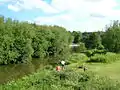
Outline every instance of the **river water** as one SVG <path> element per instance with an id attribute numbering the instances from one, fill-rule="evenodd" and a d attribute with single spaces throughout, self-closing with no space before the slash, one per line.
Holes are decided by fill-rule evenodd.
<path id="1" fill-rule="evenodd" d="M 31 63 L 23 64 L 24 63 L 20 64 L 16 64 L 4 65 L 0 66 L 0 84 L 1 84 L 5 83 L 14 79 L 16 79 L 20 78 L 24 76 L 32 73 L 35 72 L 46 64 L 46 63 L 42 61 L 44 60 L 37 59 L 33 59 Z"/>

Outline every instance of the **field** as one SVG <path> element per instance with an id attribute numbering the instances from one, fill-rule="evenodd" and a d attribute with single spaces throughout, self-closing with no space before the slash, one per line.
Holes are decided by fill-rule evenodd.
<path id="1" fill-rule="evenodd" d="M 120 74 L 120 61 L 116 61 L 116 62 L 109 64 L 95 63 L 86 63 L 85 65 L 87 66 L 88 70 L 88 71 L 92 71 L 95 72 L 99 75 L 106 76 L 110 77 L 111 79 L 120 80 L 120 76 L 119 78 Z M 81 69 L 76 69 L 76 65 L 79 65 L 76 63 L 72 64 L 71 64 L 69 68 L 72 67 L 73 67 L 73 69 L 80 71 L 84 71 Z"/>
<path id="2" fill-rule="evenodd" d="M 88 64 L 88 66 L 89 70 L 97 72 L 99 75 L 108 76 L 113 79 L 120 80 L 120 76 L 119 78 L 120 74 L 120 61 L 117 61 L 111 64 L 95 64 L 97 63 L 92 64 Z"/>
<path id="3" fill-rule="evenodd" d="M 86 63 L 82 62 L 83 63 L 84 63 L 86 67 L 87 65 L 88 70 L 86 71 L 92 71 L 97 73 L 98 75 L 110 77 L 111 79 L 120 80 L 120 76 L 119 78 L 120 74 L 120 61 L 119 60 L 111 63 Z M 67 67 L 71 68 L 75 69 L 73 70 L 84 71 L 81 69 L 76 68 L 81 65 L 81 62 L 80 62 L 74 63 L 73 63 Z"/>

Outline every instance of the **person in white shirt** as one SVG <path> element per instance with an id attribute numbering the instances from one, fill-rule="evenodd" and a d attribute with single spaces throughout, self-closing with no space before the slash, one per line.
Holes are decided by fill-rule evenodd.
<path id="1" fill-rule="evenodd" d="M 61 61 L 62 69 L 63 70 L 65 65 L 65 61 Z"/>

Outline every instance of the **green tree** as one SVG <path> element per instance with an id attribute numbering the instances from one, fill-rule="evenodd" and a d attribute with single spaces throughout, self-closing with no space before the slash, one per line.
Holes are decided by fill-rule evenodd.
<path id="1" fill-rule="evenodd" d="M 35 25 L 37 24 L 33 23 L 35 24 L 31 24 L 27 22 L 20 22 L 17 20 L 13 20 L 10 18 L 6 18 L 6 19 L 2 16 L 0 16 L 0 64 L 18 63 L 25 63 L 31 61 L 32 57 L 43 58 L 47 57 L 46 56 L 50 57 L 54 57 L 58 60 L 61 59 L 65 59 L 69 53 L 69 45 L 72 41 L 72 37 L 71 35 L 65 28 L 57 26 Z"/>
<path id="2" fill-rule="evenodd" d="M 113 24 L 112 24 L 107 28 L 105 34 L 104 32 L 103 40 L 103 44 L 107 50 L 108 48 L 109 51 L 116 52 L 120 52 L 120 25 L 119 21 L 114 21 Z"/>
<path id="3" fill-rule="evenodd" d="M 102 47 L 101 40 L 101 35 L 100 37 L 99 33 L 95 32 L 90 32 L 92 33 L 84 33 L 83 39 L 82 40 L 85 44 L 85 46 L 89 49 L 93 49 L 97 48 L 98 49 Z"/>
<path id="4" fill-rule="evenodd" d="M 80 31 L 76 32 L 78 31 L 73 31 L 72 34 L 74 38 L 73 43 L 80 43 L 82 38 L 82 33 Z"/>

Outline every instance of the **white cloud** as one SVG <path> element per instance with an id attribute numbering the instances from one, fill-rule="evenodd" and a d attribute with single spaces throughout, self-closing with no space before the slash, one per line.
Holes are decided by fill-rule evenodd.
<path id="1" fill-rule="evenodd" d="M 10 5 L 8 5 L 8 7 L 9 9 L 17 11 L 14 9 L 13 8 L 17 8 L 17 10 L 21 11 L 20 10 L 23 10 L 23 9 L 29 10 L 29 9 L 36 9 L 36 8 L 40 9 L 46 13 L 58 13 L 59 12 L 44 1 L 41 0 L 18 0 L 17 2 L 15 2 L 15 4 L 12 5 L 10 4 Z M 10 7 L 10 8 L 9 7 Z M 11 8 L 12 7 L 12 8 Z"/>
<path id="2" fill-rule="evenodd" d="M 113 9 L 113 8 L 118 5 L 117 4 L 115 0 L 53 0 L 51 5 L 56 9 L 62 12 L 65 11 L 67 11 L 68 12 L 61 15 L 49 17 L 39 17 L 34 20 L 38 22 L 36 23 L 45 24 L 50 24 L 54 25 L 55 24 L 66 27 L 67 29 L 72 31 L 72 30 L 89 31 L 101 30 L 104 29 L 105 25 L 110 23 L 110 20 L 114 20 L 116 16 L 116 20 L 119 16 L 120 18 L 120 10 L 117 10 L 119 11 Z"/>
<path id="3" fill-rule="evenodd" d="M 109 20 L 98 19 L 100 18 L 94 18 L 87 16 L 84 17 L 83 15 L 83 21 L 82 19 L 78 19 L 74 17 L 70 14 L 63 14 L 65 15 L 61 15 L 49 17 L 50 16 L 46 17 L 39 17 L 35 18 L 35 20 L 34 21 L 38 24 L 42 24 L 55 25 L 53 24 L 65 27 L 66 29 L 72 31 L 73 30 L 77 30 L 78 31 L 79 30 L 83 32 L 84 31 L 89 31 L 102 30 L 103 27 L 104 29 L 104 25 L 110 22 L 107 21 Z M 86 17 L 86 21 L 85 19 Z"/>
<path id="4" fill-rule="evenodd" d="M 16 12 L 17 12 L 21 9 L 17 6 L 11 5 L 8 5 L 8 9 L 10 9 Z"/>
<path id="5" fill-rule="evenodd" d="M 13 0 L 0 0 L 0 5 L 2 5 L 8 2 L 11 2 Z"/>
<path id="6" fill-rule="evenodd" d="M 11 0 L 0 0 L 0 2 L 4 2 L 2 3 L 6 2 L 13 1 Z"/>
<path id="7" fill-rule="evenodd" d="M 78 13 L 82 14 L 82 12 L 85 13 L 83 12 L 92 13 L 98 13 L 98 12 L 102 14 L 109 15 L 111 13 L 111 9 L 118 4 L 114 1 L 116 0 L 95 0 L 97 1 L 93 0 L 53 0 L 52 5 L 56 8 L 57 8 L 62 11 L 66 10 L 73 13 Z"/>
<path id="8" fill-rule="evenodd" d="M 120 19 L 120 10 L 114 10 L 113 8 L 118 5 L 116 1 L 114 0 L 52 0 L 52 2 L 51 4 L 47 4 L 47 3 L 41 0 L 18 0 L 15 4 L 9 5 L 8 6 L 9 9 L 16 11 L 18 11 L 26 9 L 40 9 L 46 13 L 56 13 L 56 14 L 61 12 L 65 12 L 66 13 L 51 16 L 37 17 L 33 20 L 38 24 L 42 24 L 57 25 L 63 26 L 69 30 L 74 30 L 89 31 L 102 30 L 105 26 L 105 25 L 110 23 L 110 20 L 119 19 Z"/>

